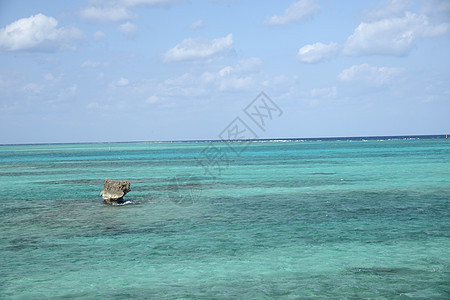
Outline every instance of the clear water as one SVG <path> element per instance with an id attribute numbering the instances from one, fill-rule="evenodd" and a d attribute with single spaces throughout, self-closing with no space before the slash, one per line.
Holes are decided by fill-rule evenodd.
<path id="1" fill-rule="evenodd" d="M 450 141 L 439 139 L 288 141 L 252 143 L 238 156 L 223 143 L 140 143 L 0 146 L 0 277 L 0 299 L 49 299 L 72 298 L 107 299 L 149 298 L 160 299 L 261 299 L 335 298 L 442 299 L 450 297 L 450 206 Z M 126 179 L 132 182 L 132 190 L 126 197 L 128 205 L 106 206 L 99 195 L 105 178 Z M 209 169 L 199 165 L 205 151 L 211 147 L 223 154 Z M 215 170 L 215 179 L 206 171 Z"/>

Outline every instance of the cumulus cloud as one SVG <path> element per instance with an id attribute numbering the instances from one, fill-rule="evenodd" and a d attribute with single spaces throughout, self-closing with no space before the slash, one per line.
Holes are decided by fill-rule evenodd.
<path id="1" fill-rule="evenodd" d="M 128 21 L 118 26 L 118 29 L 124 36 L 131 37 L 135 36 L 137 32 L 137 26 L 134 24 Z"/>
<path id="2" fill-rule="evenodd" d="M 98 40 L 105 37 L 107 35 L 101 31 L 97 31 L 93 34 L 93 38 L 96 40 Z"/>
<path id="3" fill-rule="evenodd" d="M 302 20 L 313 15 L 319 11 L 319 6 L 316 0 L 300 0 L 291 4 L 285 11 L 283 15 L 275 15 L 270 17 L 266 19 L 265 23 L 271 25 L 283 25 L 288 23 L 295 22 Z"/>
<path id="4" fill-rule="evenodd" d="M 166 105 L 176 102 L 181 98 L 192 98 L 199 99 L 206 96 L 210 97 L 213 93 L 222 92 L 251 91 L 262 89 L 265 77 L 262 68 L 263 63 L 259 58 L 251 57 L 251 58 L 240 60 L 235 64 L 216 68 L 210 65 L 213 69 L 208 72 L 199 72 L 189 73 L 185 73 L 181 76 L 171 77 L 164 80 L 139 80 L 131 82 L 126 86 L 126 93 L 130 93 L 134 99 L 142 99 L 142 102 L 151 105 L 156 104 L 157 106 Z M 118 92 L 117 85 L 118 80 L 111 84 L 111 91 Z M 278 85 L 283 84 L 274 79 L 270 78 L 267 82 Z"/>
<path id="5" fill-rule="evenodd" d="M 448 23 L 443 23 L 439 25 L 431 25 L 426 15 L 419 15 L 411 12 L 407 12 L 401 17 L 386 18 L 370 23 L 363 22 L 357 27 L 352 35 L 348 37 L 343 49 L 343 53 L 347 55 L 359 56 L 364 55 L 384 55 L 403 56 L 409 53 L 417 39 L 442 35 L 448 32 L 450 27 Z"/>
<path id="6" fill-rule="evenodd" d="M 80 16 L 83 18 L 95 22 L 99 22 L 103 23 L 108 22 L 118 22 L 131 19 L 135 16 L 130 9 L 137 6 L 165 6 L 177 1 L 175 0 L 125 0 L 105 1 L 99 0 L 94 2 L 89 6 L 80 11 Z"/>
<path id="7" fill-rule="evenodd" d="M 149 104 L 153 104 L 158 102 L 162 99 L 161 98 L 155 95 L 151 95 L 153 96 L 148 97 L 146 101 L 145 102 Z"/>
<path id="8" fill-rule="evenodd" d="M 425 2 L 424 1 L 424 5 L 420 11 L 434 19 L 442 19 L 448 21 L 450 20 L 450 1 L 446 0 L 429 0 Z"/>
<path id="9" fill-rule="evenodd" d="M 72 40 L 82 38 L 83 34 L 78 28 L 72 27 L 58 27 L 58 22 L 55 18 L 46 16 L 40 13 L 39 14 L 26 18 L 20 19 L 8 25 L 4 28 L 0 29 L 0 50 L 15 51 L 23 50 L 36 51 L 52 51 L 64 49 L 73 49 L 74 47 L 70 43 Z"/>
<path id="10" fill-rule="evenodd" d="M 53 81 L 55 80 L 55 76 L 54 75 L 50 73 L 46 73 L 44 76 L 44 79 L 48 81 Z"/>
<path id="11" fill-rule="evenodd" d="M 327 59 L 334 57 L 339 52 L 339 47 L 336 43 L 332 42 L 328 44 L 324 44 L 319 42 L 312 44 L 306 45 L 299 49 L 297 55 L 297 59 L 302 62 L 309 63 L 315 63 Z"/>
<path id="12" fill-rule="evenodd" d="M 67 86 L 61 89 L 58 93 L 55 99 L 49 100 L 49 102 L 54 104 L 55 103 L 69 99 L 73 97 L 77 94 L 78 89 L 78 85 L 76 84 L 72 84 L 69 86 Z"/>
<path id="13" fill-rule="evenodd" d="M 123 78 L 123 77 L 118 80 L 113 82 L 111 82 L 110 86 L 113 87 L 123 87 L 128 85 L 129 84 L 129 80 L 127 78 Z"/>
<path id="14" fill-rule="evenodd" d="M 80 14 L 82 18 L 92 21 L 97 22 L 115 22 L 124 20 L 132 18 L 132 14 L 126 7 L 120 6 L 111 6 L 101 7 L 91 6 L 82 10 Z"/>
<path id="15" fill-rule="evenodd" d="M 129 7 L 140 6 L 138 5 L 157 6 L 166 6 L 170 4 L 179 1 L 177 0 L 124 0 L 120 2 Z"/>
<path id="16" fill-rule="evenodd" d="M 35 83 L 27 83 L 23 88 L 23 89 L 27 94 L 36 95 L 40 94 L 42 92 L 43 88 L 43 86 Z"/>
<path id="17" fill-rule="evenodd" d="M 247 59 L 239 60 L 237 65 L 235 66 L 234 70 L 239 73 L 250 73 L 257 72 L 260 70 L 263 63 L 262 60 L 256 57 L 252 57 Z"/>
<path id="18" fill-rule="evenodd" d="M 83 62 L 81 66 L 83 68 L 90 68 L 105 67 L 109 66 L 109 63 L 105 62 L 92 61 L 88 60 L 84 62 Z"/>
<path id="19" fill-rule="evenodd" d="M 322 88 L 312 89 L 310 93 L 310 94 L 312 97 L 329 98 L 333 98 L 337 96 L 337 88 L 336 86 L 332 86 L 334 87 Z"/>
<path id="20" fill-rule="evenodd" d="M 404 15 L 408 8 L 411 4 L 411 0 L 390 0 L 382 2 L 377 6 L 365 11 L 364 16 L 364 20 L 370 22 L 376 21 L 381 19 L 395 17 L 400 17 Z"/>
<path id="21" fill-rule="evenodd" d="M 97 102 L 90 102 L 89 104 L 88 102 L 87 108 L 90 109 L 95 109 L 99 107 L 99 103 Z"/>
<path id="22" fill-rule="evenodd" d="M 217 72 L 204 72 L 201 77 L 204 82 L 213 86 L 217 89 L 221 91 L 231 91 L 250 90 L 254 88 L 256 83 L 256 79 L 254 75 L 256 73 L 261 69 L 262 62 L 259 58 L 253 57 L 252 58 L 241 60 L 234 66 L 228 66 L 224 67 Z"/>
<path id="23" fill-rule="evenodd" d="M 354 65 L 349 68 L 343 70 L 338 76 L 339 79 L 345 82 L 360 82 L 369 83 L 375 85 L 382 85 L 390 83 L 394 79 L 398 77 L 404 70 L 401 68 L 371 66 L 368 64 L 363 64 L 359 65 Z"/>
<path id="24" fill-rule="evenodd" d="M 204 87 L 201 81 L 198 77 L 188 73 L 186 73 L 181 76 L 175 78 L 171 78 L 166 80 L 162 83 L 158 85 L 159 95 L 161 98 L 172 97 L 180 97 L 178 96 L 187 97 L 194 97 L 201 96 L 205 91 Z"/>
<path id="25" fill-rule="evenodd" d="M 202 20 L 198 20 L 189 25 L 189 29 L 194 30 L 202 28 L 205 26 L 204 22 Z"/>
<path id="26" fill-rule="evenodd" d="M 338 45 L 335 43 L 326 44 L 318 43 L 306 45 L 299 49 L 297 56 L 298 60 L 302 62 L 312 63 L 331 58 L 338 54 L 350 56 L 384 55 L 389 56 L 406 56 L 414 47 L 417 41 L 422 39 L 443 36 L 450 32 L 450 22 L 444 18 L 444 22 L 438 22 L 439 18 L 430 17 L 426 14 L 433 16 L 436 9 L 432 10 L 429 6 L 438 7 L 441 15 L 450 12 L 450 6 L 443 1 L 437 0 L 431 1 L 436 5 L 427 5 L 420 11 L 423 13 L 415 13 L 407 10 L 411 5 L 410 0 L 385 0 L 380 4 L 365 11 L 363 18 L 364 19 L 342 45 Z"/>
<path id="27" fill-rule="evenodd" d="M 232 49 L 233 43 L 232 34 L 228 34 L 228 35 L 222 38 L 218 38 L 210 40 L 209 39 L 193 38 L 184 39 L 183 41 L 172 48 L 168 50 L 163 54 L 163 58 L 165 62 L 186 61 L 209 61 L 219 56 L 224 54 L 228 51 Z"/>

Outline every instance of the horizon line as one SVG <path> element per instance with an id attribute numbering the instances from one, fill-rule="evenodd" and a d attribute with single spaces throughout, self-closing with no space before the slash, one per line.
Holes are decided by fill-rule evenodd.
<path id="1" fill-rule="evenodd" d="M 2 143 L 0 146 L 41 145 L 60 145 L 83 144 L 108 144 L 131 143 L 176 143 L 199 142 L 238 142 L 242 141 L 246 142 L 251 141 L 278 141 L 276 140 L 285 141 L 308 141 L 331 140 L 350 139 L 355 140 L 359 139 L 362 140 L 366 139 L 370 140 L 382 138 L 446 138 L 449 134 L 421 134 L 417 135 L 384 135 L 362 136 L 343 136 L 313 137 L 305 138 L 307 137 L 273 138 L 242 139 L 232 139 L 227 140 L 219 139 L 198 139 L 176 140 L 142 140 L 120 141 L 83 142 L 49 142 L 27 143 Z"/>

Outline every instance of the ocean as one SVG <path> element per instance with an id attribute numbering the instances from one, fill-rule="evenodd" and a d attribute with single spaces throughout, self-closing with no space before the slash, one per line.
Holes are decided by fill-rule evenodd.
<path id="1" fill-rule="evenodd" d="M 443 136 L 396 137 L 277 140 L 222 142 L 218 141 L 72 144 L 0 145 L 0 299 L 307 299 L 322 298 L 345 299 L 450 299 L 450 141 Z M 132 191 L 125 196 L 125 205 L 105 205 L 100 194 L 105 178 L 129 180 Z"/>

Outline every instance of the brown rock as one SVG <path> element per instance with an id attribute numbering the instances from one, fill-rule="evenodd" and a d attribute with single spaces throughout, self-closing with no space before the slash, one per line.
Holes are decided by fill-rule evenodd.
<path id="1" fill-rule="evenodd" d="M 104 186 L 100 194 L 103 198 L 105 203 L 110 204 L 117 204 L 124 203 L 123 197 L 130 191 L 131 191 L 130 183 L 129 181 L 121 180 L 114 180 L 107 178 L 105 181 Z"/>

